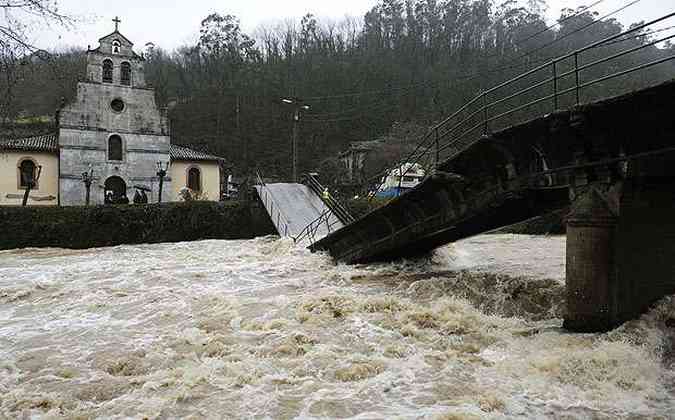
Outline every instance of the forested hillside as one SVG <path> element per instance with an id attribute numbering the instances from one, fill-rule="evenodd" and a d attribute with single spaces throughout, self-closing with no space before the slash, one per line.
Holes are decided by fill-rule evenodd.
<path id="1" fill-rule="evenodd" d="M 529 0 L 524 8 L 514 1 L 472 0 L 383 0 L 361 19 L 346 19 L 335 23 L 322 22 L 308 14 L 294 24 L 281 23 L 273 27 L 262 27 L 251 34 L 243 33 L 237 18 L 224 13 L 207 16 L 199 29 L 199 43 L 171 51 L 153 48 L 146 49 L 148 79 L 156 89 L 159 104 L 170 108 L 174 142 L 203 148 L 227 158 L 239 174 L 261 167 L 268 174 L 284 177 L 290 174 L 290 141 L 294 106 L 282 102 L 280 98 L 293 98 L 310 107 L 301 113 L 300 167 L 311 171 L 355 141 L 396 138 L 403 149 L 417 141 L 414 134 L 398 137 L 396 133 L 419 133 L 449 114 L 481 91 L 564 53 L 626 30 L 611 16 L 599 16 L 592 7 L 563 10 L 556 25 L 549 25 L 543 16 L 544 0 Z M 13 58 L 21 63 L 11 75 L 6 71 L 0 86 L 6 92 L 0 105 L 1 118 L 13 119 L 21 115 L 51 115 L 63 97 L 71 100 L 77 78 L 83 75 L 82 51 L 72 50 L 41 57 Z M 585 94 L 585 101 L 669 79 L 675 74 L 673 61 L 600 85 Z M 588 79 L 641 63 L 675 54 L 675 45 L 660 43 L 613 61 L 612 68 L 600 66 L 582 75 Z M 641 31 L 598 48 L 583 56 L 585 63 L 667 35 L 672 32 Z M 612 0 L 618 10 L 627 4 L 623 1 Z"/>

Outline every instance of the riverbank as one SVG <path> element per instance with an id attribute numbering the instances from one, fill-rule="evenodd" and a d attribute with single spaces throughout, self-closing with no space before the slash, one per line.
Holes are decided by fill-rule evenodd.
<path id="1" fill-rule="evenodd" d="M 258 204 L 245 201 L 229 201 L 225 202 L 203 202 L 175 203 L 123 206 L 69 207 L 0 207 L 0 250 L 47 247 L 81 249 L 131 244 L 193 241 L 203 239 L 248 239 L 277 233 L 264 210 Z"/>

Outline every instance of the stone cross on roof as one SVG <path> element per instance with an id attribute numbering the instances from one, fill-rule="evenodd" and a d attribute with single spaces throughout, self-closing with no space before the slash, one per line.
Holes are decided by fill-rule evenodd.
<path id="1" fill-rule="evenodd" d="M 113 18 L 113 22 L 115 23 L 115 29 L 116 33 L 118 31 L 119 23 L 121 23 L 121 21 L 117 15 L 114 20 Z"/>

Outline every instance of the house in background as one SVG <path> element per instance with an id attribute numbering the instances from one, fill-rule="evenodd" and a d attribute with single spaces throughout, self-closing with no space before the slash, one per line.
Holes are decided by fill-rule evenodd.
<path id="1" fill-rule="evenodd" d="M 33 205 L 52 206 L 58 204 L 59 188 L 59 156 L 57 135 L 53 134 L 47 134 L 12 140 L 0 140 L 0 205 L 21 205 L 25 191 L 31 181 L 37 177 L 38 172 L 40 172 L 39 180 L 31 189 L 29 204 Z"/>
<path id="2" fill-rule="evenodd" d="M 188 148 L 184 146 L 171 145 L 170 150 L 171 165 L 170 172 L 172 183 L 173 193 L 171 196 L 174 201 L 180 201 L 181 191 L 186 188 L 199 195 L 203 199 L 210 201 L 219 201 L 221 197 L 221 166 L 222 158 Z"/>
<path id="3" fill-rule="evenodd" d="M 222 158 L 171 143 L 167 112 L 156 107 L 154 90 L 145 83 L 144 59 L 133 51 L 133 44 L 117 30 L 118 20 L 114 32 L 100 39 L 98 48 L 87 51 L 87 65 L 86 80 L 78 83 L 76 100 L 61 109 L 57 118 L 55 132 L 16 139 L 0 139 L 0 205 L 20 205 L 27 185 L 39 175 L 39 179 L 30 192 L 28 205 L 85 205 L 86 189 L 82 173 L 92 172 L 94 179 L 91 189 L 91 204 L 104 204 L 106 197 L 124 197 L 130 200 L 136 187 L 148 192 L 149 202 L 157 202 L 159 194 L 158 168 L 168 169 L 163 184 L 164 201 L 180 201 L 180 190 L 188 188 L 209 200 L 220 200 L 220 170 Z"/>
<path id="4" fill-rule="evenodd" d="M 0 205 L 20 205 L 29 182 L 40 175 L 37 183 L 32 187 L 28 204 L 39 206 L 59 205 L 59 166 L 60 160 L 58 139 L 56 135 L 42 135 L 36 137 L 5 140 L 0 140 Z M 181 190 L 188 188 L 205 200 L 220 201 L 220 176 L 223 159 L 219 157 L 178 145 L 170 145 L 170 167 L 167 178 L 170 182 L 164 186 L 164 201 L 181 201 Z M 111 190 L 114 186 L 94 182 L 92 192 L 97 188 L 102 191 Z M 129 200 L 136 185 L 125 189 Z M 84 204 L 84 194 L 81 201 L 73 205 Z M 172 186 L 170 191 L 166 186 Z M 159 181 L 158 177 L 153 185 Z"/>
<path id="5" fill-rule="evenodd" d="M 397 197 L 414 188 L 422 182 L 426 174 L 424 169 L 420 164 L 406 163 L 392 170 L 381 180 L 381 185 L 376 193 L 376 197 L 387 198 Z"/>
<path id="6" fill-rule="evenodd" d="M 358 142 L 351 142 L 349 149 L 339 155 L 339 159 L 346 171 L 346 179 L 341 181 L 344 184 L 362 184 L 366 181 L 364 170 L 367 156 L 378 149 L 383 143 L 379 141 L 362 141 Z"/>

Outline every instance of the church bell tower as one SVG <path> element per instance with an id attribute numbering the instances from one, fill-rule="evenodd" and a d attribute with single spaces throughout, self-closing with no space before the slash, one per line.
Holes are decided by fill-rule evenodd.
<path id="1" fill-rule="evenodd" d="M 146 85 L 144 70 L 144 58 L 134 52 L 132 42 L 119 31 L 120 18 L 114 18 L 115 30 L 99 40 L 98 48 L 87 50 L 87 64 L 86 79 L 78 83 L 76 100 L 65 106 L 61 113 L 59 133 L 60 163 L 60 196 L 62 205 L 80 205 L 84 203 L 85 189 L 81 178 L 83 172 L 93 171 L 95 180 L 91 190 L 92 204 L 123 202 L 133 196 L 135 188 L 148 190 L 150 201 L 157 201 L 159 182 L 157 175 L 158 164 L 166 165 L 170 160 L 170 140 L 167 120 L 155 103 L 154 90 Z M 171 180 L 165 178 L 164 187 L 170 191 Z"/>

